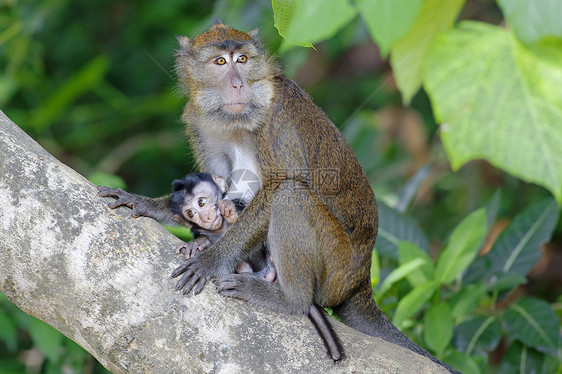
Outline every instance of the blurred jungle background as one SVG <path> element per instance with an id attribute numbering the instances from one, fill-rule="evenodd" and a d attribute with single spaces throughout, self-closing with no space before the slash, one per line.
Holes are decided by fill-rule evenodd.
<path id="1" fill-rule="evenodd" d="M 179 120 L 186 98 L 179 96 L 173 72 L 176 35 L 194 36 L 208 28 L 217 17 L 230 26 L 246 31 L 259 26 L 259 36 L 290 77 L 304 87 L 349 140 L 368 175 L 379 202 L 380 228 L 372 265 L 373 291 L 379 305 L 406 334 L 433 354 L 466 373 L 562 373 L 560 323 L 562 316 L 562 226 L 558 219 L 562 193 L 562 39 L 562 2 L 527 0 L 230 0 L 169 0 L 165 1 L 99 0 L 0 0 L 0 109 L 57 158 L 97 184 L 117 186 L 138 194 L 158 196 L 168 193 L 172 180 L 196 169 Z M 106 370 L 82 348 L 39 320 L 21 312 L 0 293 L 0 373 L 102 373 Z"/>

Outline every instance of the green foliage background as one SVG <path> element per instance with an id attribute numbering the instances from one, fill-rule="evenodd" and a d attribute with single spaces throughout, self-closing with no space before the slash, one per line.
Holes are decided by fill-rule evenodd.
<path id="1" fill-rule="evenodd" d="M 307 90 L 349 140 L 368 175 L 379 201 L 380 227 L 372 269 L 374 294 L 381 307 L 405 333 L 432 353 L 466 373 L 562 372 L 560 340 L 562 232 L 558 209 L 562 198 L 562 33 L 560 19 L 562 4 L 555 0 L 353 0 L 173 0 L 162 2 L 119 0 L 58 0 L 32 1 L 0 0 L 0 109 L 55 156 L 96 183 L 125 187 L 133 192 L 156 197 L 168 192 L 171 180 L 195 170 L 179 119 L 185 99 L 178 94 L 172 74 L 176 34 L 193 36 L 205 30 L 219 16 L 226 24 L 247 31 L 259 25 L 261 38 L 284 67 L 287 74 Z M 105 370 L 84 351 L 53 329 L 18 310 L 2 295 L 0 302 L 0 373 L 99 373 Z"/>

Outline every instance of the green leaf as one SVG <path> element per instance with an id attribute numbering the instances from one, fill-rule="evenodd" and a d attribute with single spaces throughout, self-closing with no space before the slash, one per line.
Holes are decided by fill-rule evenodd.
<path id="1" fill-rule="evenodd" d="M 430 249 L 427 237 L 412 218 L 402 215 L 395 210 L 389 207 L 381 201 L 377 201 L 379 220 L 379 226 L 376 244 L 377 252 L 382 256 L 387 256 L 393 258 L 397 258 L 398 254 L 397 246 L 400 241 L 406 241 L 411 242 L 426 252 Z"/>
<path id="2" fill-rule="evenodd" d="M 494 194 L 490 200 L 486 205 L 487 225 L 487 231 L 491 228 L 495 221 L 500 208 L 501 198 L 502 193 L 500 188 Z"/>
<path id="3" fill-rule="evenodd" d="M 504 282 L 515 285 L 519 284 L 521 279 L 524 279 L 532 267 L 541 256 L 540 246 L 549 240 L 555 227 L 559 213 L 557 204 L 553 198 L 549 197 L 527 208 L 516 216 L 508 226 L 500 235 L 489 252 L 484 256 L 477 259 L 471 266 L 467 272 L 466 281 L 486 279 L 492 287 L 497 288 L 497 283 Z"/>
<path id="4" fill-rule="evenodd" d="M 464 374 L 480 374 L 481 372 L 478 366 L 475 362 L 473 358 L 463 353 L 458 352 L 454 351 L 445 357 L 444 361 L 454 368 L 458 370 Z"/>
<path id="5" fill-rule="evenodd" d="M 447 284 L 453 281 L 466 269 L 473 259 L 478 251 L 486 233 L 486 212 L 484 208 L 480 208 L 472 213 L 467 217 L 455 228 L 450 237 L 448 244 L 441 254 L 437 262 L 435 277 L 441 284 Z"/>
<path id="6" fill-rule="evenodd" d="M 456 170 L 470 160 L 484 158 L 497 167 L 527 181 L 539 184 L 550 190 L 560 203 L 562 199 L 562 158 L 559 153 L 562 147 L 562 44 L 544 44 L 531 50 L 520 44 L 512 33 L 501 28 L 483 23 L 466 21 L 460 24 L 459 28 L 439 36 L 429 52 L 425 67 L 425 87 L 430 97 L 436 118 L 441 124 L 441 137 L 452 166 Z"/>
<path id="7" fill-rule="evenodd" d="M 426 164 L 418 170 L 416 172 L 398 192 L 398 200 L 395 207 L 398 212 L 402 214 L 406 211 L 411 202 L 415 196 L 421 184 L 428 176 L 432 168 L 430 164 Z"/>
<path id="8" fill-rule="evenodd" d="M 409 293 L 405 297 L 401 299 L 397 307 L 393 320 L 394 324 L 399 327 L 408 318 L 420 310 L 426 301 L 427 302 L 438 288 L 440 286 L 438 282 L 434 281 L 429 281 L 431 282 L 424 283 L 417 286 Z"/>
<path id="9" fill-rule="evenodd" d="M 96 185 L 101 186 L 107 186 L 113 188 L 118 188 L 125 189 L 126 185 L 125 181 L 119 176 L 113 174 L 109 174 L 101 172 L 94 172 L 88 176 L 88 180 Z"/>
<path id="10" fill-rule="evenodd" d="M 495 316 L 478 316 L 459 325 L 454 329 L 454 340 L 456 349 L 471 356 L 474 352 L 485 355 L 489 352 L 493 351 L 497 346 L 502 336 L 502 331 L 501 324 Z"/>
<path id="11" fill-rule="evenodd" d="M 17 346 L 17 333 L 16 324 L 14 320 L 4 310 L 0 309 L 0 341 L 4 342 L 8 349 L 13 352 Z"/>
<path id="12" fill-rule="evenodd" d="M 560 371 L 556 371 L 557 363 L 556 359 L 553 360 L 541 353 L 533 349 L 523 345 L 516 341 L 515 341 L 508 348 L 503 358 L 500 366 L 497 372 L 499 374 L 526 373 L 543 373 L 545 374 L 558 372 Z"/>
<path id="13" fill-rule="evenodd" d="M 372 37 L 379 47 L 382 56 L 386 56 L 391 45 L 401 38 L 411 27 L 420 11 L 423 0 L 359 0 L 356 5 L 367 26 Z"/>
<path id="14" fill-rule="evenodd" d="M 371 286 L 374 287 L 379 283 L 380 277 L 380 263 L 378 254 L 375 249 L 372 252 L 372 258 L 370 272 L 371 282 Z"/>
<path id="15" fill-rule="evenodd" d="M 185 242 L 188 242 L 194 239 L 193 235 L 191 231 L 188 227 L 183 226 L 171 225 L 164 225 L 165 228 L 177 237 Z"/>
<path id="16" fill-rule="evenodd" d="M 453 306 L 452 315 L 456 318 L 462 318 L 469 314 L 479 303 L 481 297 L 485 294 L 487 290 L 487 286 L 484 284 L 478 283 L 480 284 L 470 284 L 462 287 L 460 291 L 451 298 L 450 302 Z"/>
<path id="17" fill-rule="evenodd" d="M 409 103 L 411 99 L 421 86 L 423 75 L 422 66 L 428 50 L 435 38 L 439 33 L 452 27 L 453 23 L 464 3 L 464 0 L 426 0 L 423 4 L 422 8 L 419 14 L 409 32 L 391 47 L 391 64 L 396 82 L 402 94 L 404 103 Z"/>
<path id="18" fill-rule="evenodd" d="M 348 0 L 331 0 L 329 4 L 322 0 L 272 0 L 275 26 L 278 30 L 279 34 L 284 37 L 289 44 L 311 47 L 313 43 L 326 39 L 332 36 L 341 28 L 353 19 L 358 11 L 350 4 Z"/>
<path id="19" fill-rule="evenodd" d="M 523 42 L 528 43 L 533 43 L 543 38 L 552 37 L 562 38 L 562 22 L 560 22 L 560 16 L 562 13 L 562 2 L 559 0 L 498 0 L 498 4 L 502 10 L 507 20 L 508 25 Z"/>
<path id="20" fill-rule="evenodd" d="M 49 98 L 38 108 L 32 111 L 29 126 L 33 127 L 38 131 L 49 125 L 65 113 L 70 105 L 83 94 L 91 90 L 99 84 L 103 79 L 109 67 L 109 60 L 106 56 L 102 55 L 93 59 L 84 66 L 66 81 L 56 90 L 49 94 Z"/>
<path id="21" fill-rule="evenodd" d="M 421 265 L 412 270 L 407 274 L 407 278 L 411 285 L 414 286 L 428 281 L 433 278 L 434 272 L 433 262 L 427 253 L 422 250 L 413 243 L 404 241 L 398 243 L 399 263 L 403 265 L 417 259 L 423 260 Z"/>
<path id="22" fill-rule="evenodd" d="M 377 294 L 377 298 L 381 297 L 397 282 L 403 279 L 407 276 L 413 271 L 417 269 L 426 264 L 426 259 L 422 258 L 415 258 L 408 262 L 403 264 L 397 268 L 392 271 L 386 278 L 381 286 L 380 290 Z"/>
<path id="23" fill-rule="evenodd" d="M 423 321 L 424 325 L 424 339 L 428 346 L 440 357 L 451 339 L 453 332 L 453 324 L 451 310 L 450 306 L 445 302 L 441 302 L 430 307 L 425 313 Z"/>
<path id="24" fill-rule="evenodd" d="M 555 355 L 558 348 L 560 337 L 560 327 L 558 319 L 550 304 L 542 300 L 530 297 L 522 299 L 511 305 L 505 313 L 504 320 L 505 326 L 513 335 L 517 339 L 526 345 L 548 354 Z"/>
<path id="25" fill-rule="evenodd" d="M 52 327 L 37 319 L 33 319 L 33 320 L 29 327 L 29 332 L 34 343 L 37 347 L 50 361 L 57 362 L 61 354 L 61 347 L 63 340 L 63 335 Z"/>

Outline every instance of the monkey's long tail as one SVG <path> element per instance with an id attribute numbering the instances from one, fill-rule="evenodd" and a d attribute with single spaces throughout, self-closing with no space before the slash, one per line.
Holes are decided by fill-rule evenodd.
<path id="1" fill-rule="evenodd" d="M 340 305 L 334 308 L 334 312 L 349 326 L 364 333 L 372 336 L 379 337 L 391 343 L 396 344 L 427 357 L 436 363 L 453 373 L 457 374 L 461 373 L 435 357 L 413 342 L 397 328 L 391 322 L 378 307 L 372 296 L 370 284 L 366 287 Z"/>
<path id="2" fill-rule="evenodd" d="M 315 304 L 312 304 L 308 313 L 308 316 L 317 330 L 322 339 L 331 358 L 335 361 L 337 361 L 341 359 L 343 355 L 343 351 L 339 339 L 332 326 L 328 320 L 325 311 Z"/>

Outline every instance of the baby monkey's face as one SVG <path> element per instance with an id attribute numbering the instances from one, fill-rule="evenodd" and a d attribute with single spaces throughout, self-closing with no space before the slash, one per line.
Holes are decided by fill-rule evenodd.
<path id="1" fill-rule="evenodd" d="M 218 208 L 217 203 L 221 197 L 222 194 L 217 187 L 207 182 L 201 182 L 193 190 L 191 195 L 185 197 L 185 203 L 182 209 L 182 212 L 185 218 L 189 221 L 204 229 L 212 231 L 220 228 L 223 222 L 223 218 Z"/>

